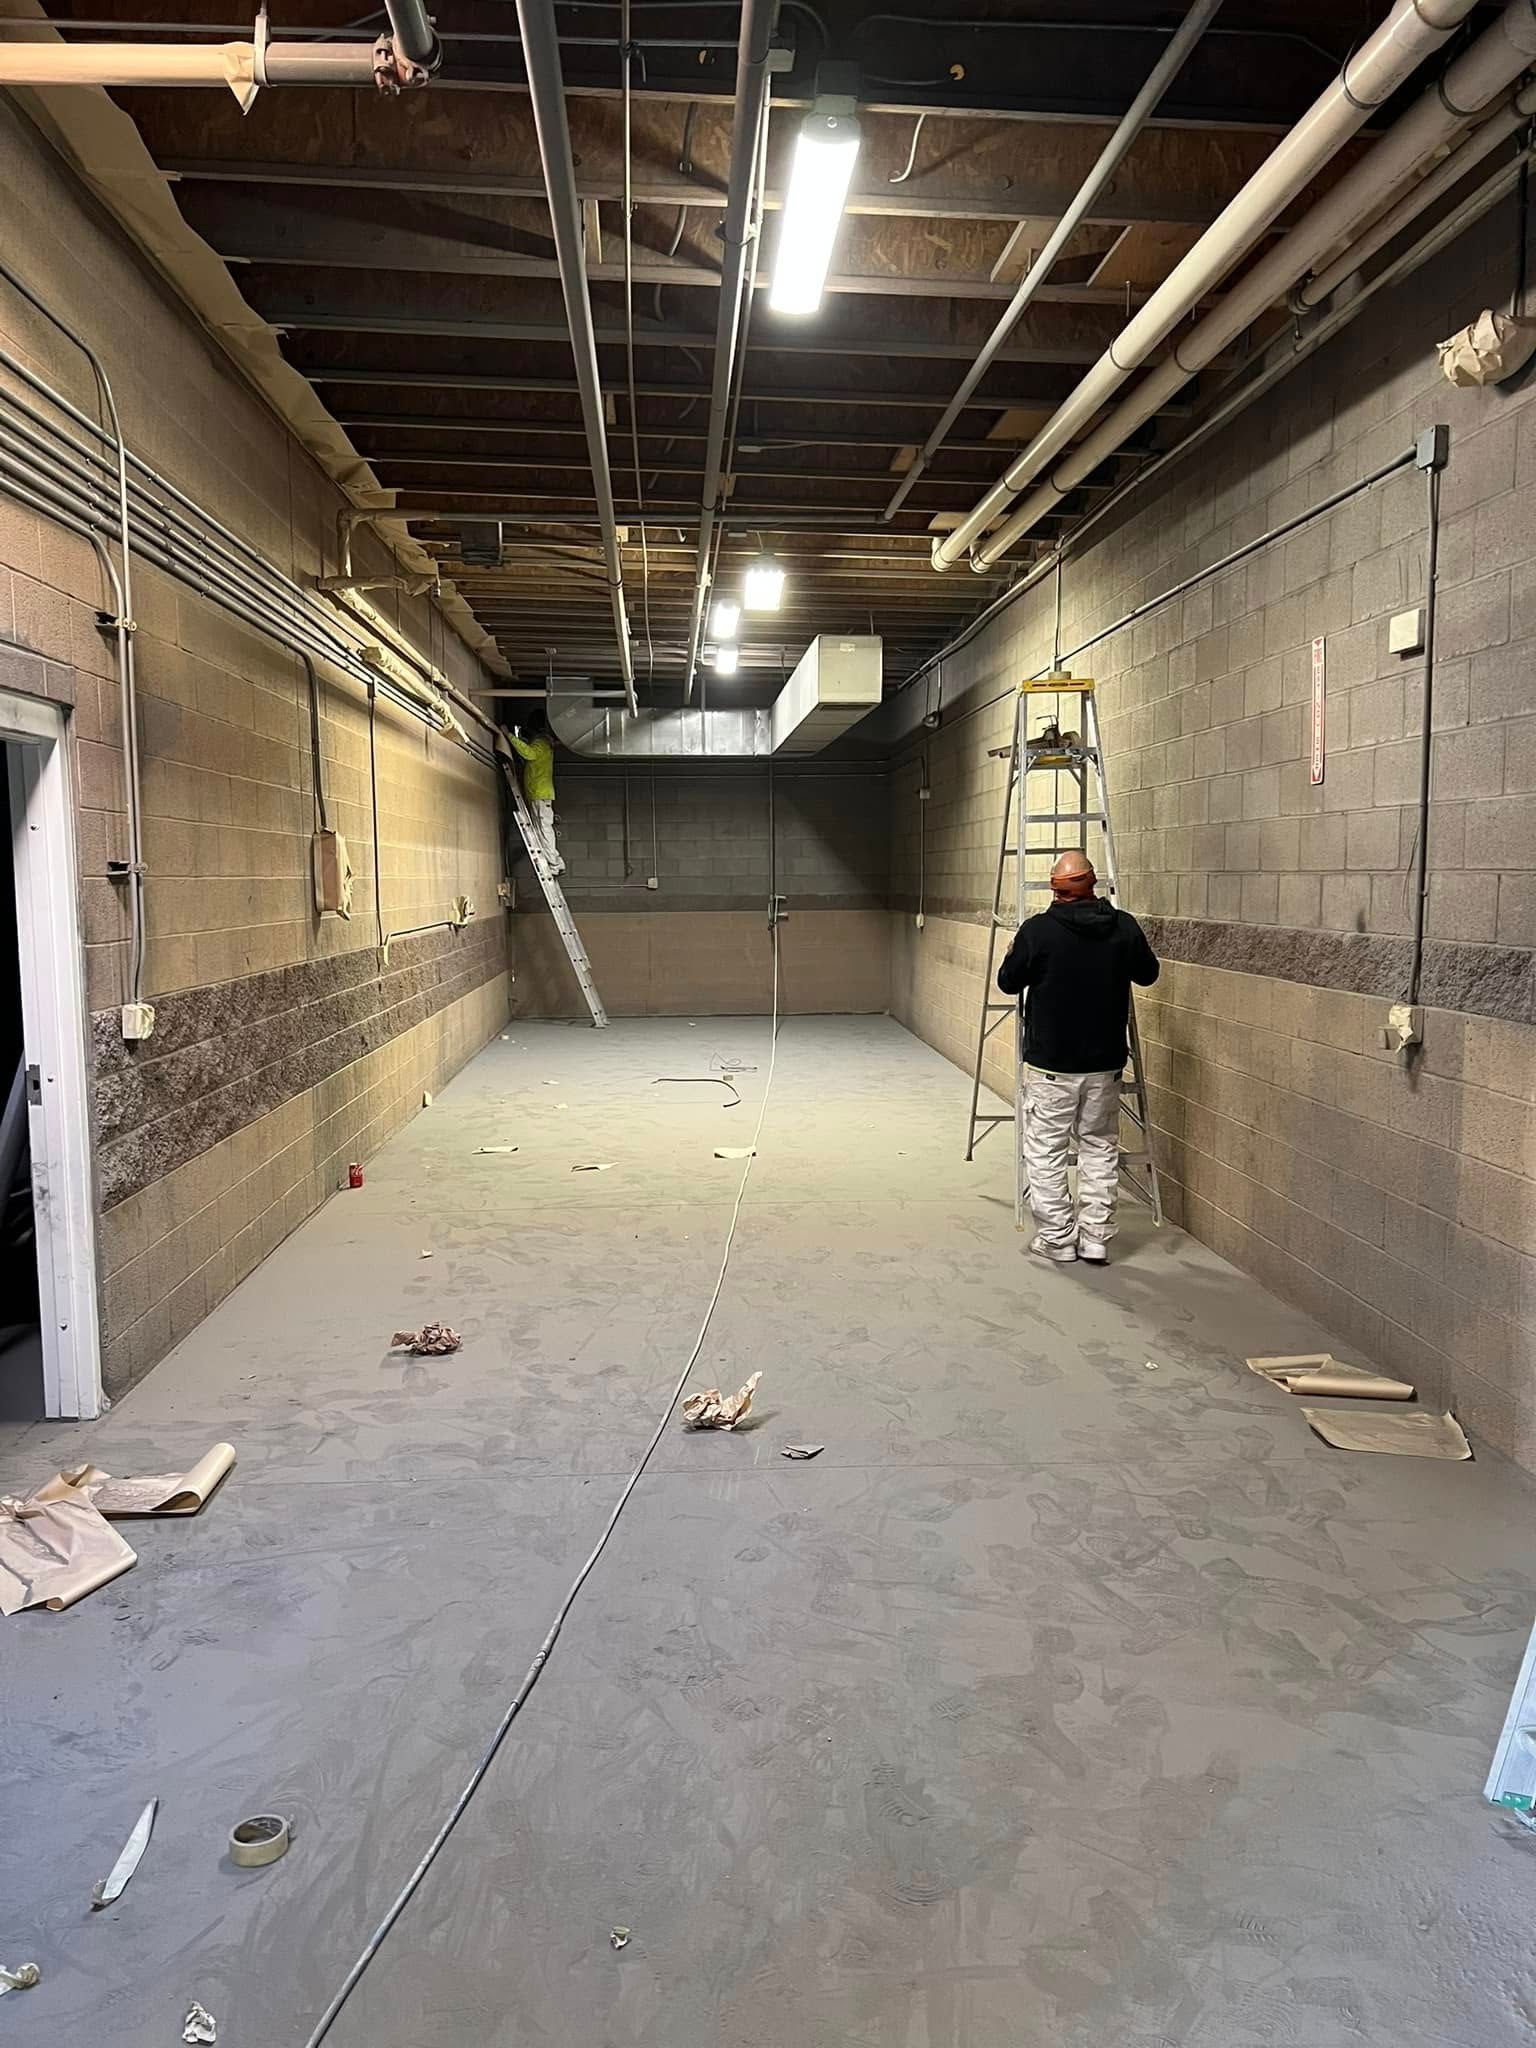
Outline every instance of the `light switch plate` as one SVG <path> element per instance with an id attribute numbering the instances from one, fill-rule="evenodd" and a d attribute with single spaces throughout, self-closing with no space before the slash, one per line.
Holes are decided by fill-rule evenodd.
<path id="1" fill-rule="evenodd" d="M 1410 654 L 1424 651 L 1423 609 L 1416 607 L 1393 616 L 1389 623 L 1389 652 L 1396 654 Z"/>

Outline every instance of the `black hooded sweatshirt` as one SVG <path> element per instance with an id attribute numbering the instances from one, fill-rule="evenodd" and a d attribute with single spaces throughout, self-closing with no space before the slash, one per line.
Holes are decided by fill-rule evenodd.
<path id="1" fill-rule="evenodd" d="M 1135 918 L 1100 897 L 1056 902 L 1021 926 L 997 974 L 998 987 L 1006 994 L 1022 996 L 1026 989 L 1024 1058 L 1029 1065 L 1049 1071 L 1076 1073 L 1120 1071 L 1128 1058 L 1127 1029 L 1131 984 L 1150 985 L 1158 979 L 1159 964 Z"/>

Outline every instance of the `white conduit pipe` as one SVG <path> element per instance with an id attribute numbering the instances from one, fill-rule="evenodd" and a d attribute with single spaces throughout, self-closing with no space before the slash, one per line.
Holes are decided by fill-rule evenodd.
<path id="1" fill-rule="evenodd" d="M 932 560 L 936 571 L 951 568 L 1013 498 L 1069 444 L 1191 310 L 1207 297 L 1343 145 L 1449 36 L 1472 10 L 1475 0 L 1397 0 L 1389 16 L 1318 98 L 1089 371 L 1051 420 L 952 532 L 935 541 Z"/>
<path id="2" fill-rule="evenodd" d="M 1221 5 L 1221 0 L 1196 0 L 1037 256 L 1028 267 L 1012 299 L 888 502 L 881 519 L 890 521 L 922 476 L 1021 318 L 1051 274 L 1063 250 L 1119 168 Z"/>
<path id="3" fill-rule="evenodd" d="M 244 41 L 213 46 L 153 45 L 114 45 L 0 42 L 0 85 L 65 85 L 115 87 L 189 87 L 225 86 L 247 107 L 262 85 L 367 86 L 375 84 L 380 64 L 380 46 L 362 43 L 328 45 L 280 42 L 259 46 Z"/>
<path id="4" fill-rule="evenodd" d="M 1536 0 L 1510 0 L 1501 18 L 1476 41 L 1375 147 L 1298 224 L 1242 277 L 1232 291 L 1176 345 L 1171 354 L 1060 463 L 1049 478 L 971 557 L 978 574 L 989 569 L 1049 511 L 1089 475 L 1287 290 L 1317 257 L 1332 249 L 1399 188 L 1415 167 L 1464 128 L 1536 58 Z"/>
<path id="5" fill-rule="evenodd" d="M 1436 169 L 1416 183 L 1333 262 L 1306 279 L 1291 297 L 1297 310 L 1310 310 L 1325 301 L 1342 283 L 1419 216 L 1457 186 L 1470 170 L 1523 130 L 1536 114 L 1536 84 L 1528 85 L 1502 110 L 1480 124 Z"/>

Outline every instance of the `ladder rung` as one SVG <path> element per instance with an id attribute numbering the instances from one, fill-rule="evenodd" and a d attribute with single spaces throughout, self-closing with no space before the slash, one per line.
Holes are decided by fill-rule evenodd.
<path id="1" fill-rule="evenodd" d="M 1093 811 L 1049 812 L 1031 812 L 1026 815 L 1028 823 L 1065 822 L 1103 823 L 1106 815 L 1102 809 Z"/>
<path id="2" fill-rule="evenodd" d="M 1010 1123 L 1014 1121 L 1012 1114 L 978 1113 L 973 1119 L 973 1123 L 993 1126 L 1002 1123 Z"/>

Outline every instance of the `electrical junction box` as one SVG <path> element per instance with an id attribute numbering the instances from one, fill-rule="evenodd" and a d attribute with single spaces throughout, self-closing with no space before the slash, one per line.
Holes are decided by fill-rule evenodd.
<path id="1" fill-rule="evenodd" d="M 1414 654 L 1422 652 L 1424 647 L 1424 632 L 1422 607 L 1395 614 L 1389 621 L 1388 648 L 1392 654 Z"/>
<path id="2" fill-rule="evenodd" d="M 121 1019 L 122 1038 L 128 1043 L 137 1043 L 148 1039 L 153 1032 L 155 1017 L 154 1005 L 143 1002 L 131 1002 L 122 1006 Z"/>
<path id="3" fill-rule="evenodd" d="M 881 703 L 883 680 L 883 643 L 879 635 L 822 635 L 813 640 L 769 711 L 773 753 L 805 756 L 819 751 Z"/>
<path id="4" fill-rule="evenodd" d="M 313 847 L 314 887 L 316 909 L 322 915 L 332 914 L 348 920 L 352 915 L 353 871 L 344 837 L 333 830 L 319 830 L 314 834 Z"/>

